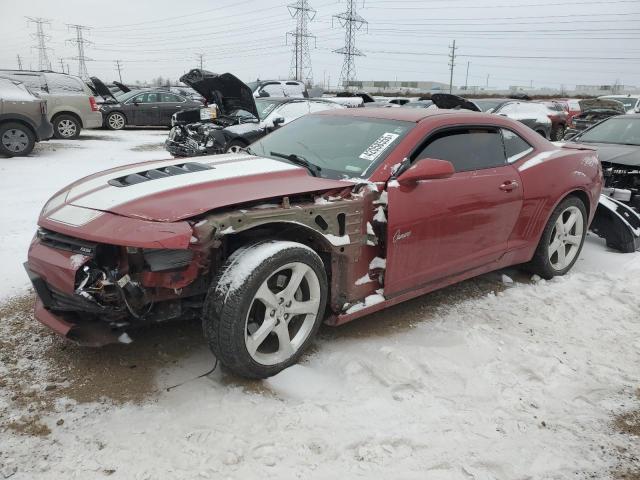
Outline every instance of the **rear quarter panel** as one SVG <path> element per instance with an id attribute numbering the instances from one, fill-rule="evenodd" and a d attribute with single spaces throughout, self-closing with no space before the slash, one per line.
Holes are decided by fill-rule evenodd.
<path id="1" fill-rule="evenodd" d="M 523 205 L 520 217 L 509 240 L 509 248 L 514 254 L 514 259 L 512 263 L 529 261 L 533 255 L 543 231 L 555 207 L 566 197 L 574 192 L 587 201 L 588 221 L 590 225 L 593 218 L 602 186 L 602 172 L 596 151 L 587 147 L 583 149 L 571 148 L 557 148 L 550 144 L 553 148 L 533 153 L 514 164 L 520 175 L 523 187 Z"/>

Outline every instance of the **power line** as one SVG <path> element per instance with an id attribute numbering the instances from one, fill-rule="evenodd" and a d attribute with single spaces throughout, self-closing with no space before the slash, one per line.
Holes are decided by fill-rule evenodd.
<path id="1" fill-rule="evenodd" d="M 344 60 L 340 76 L 340 80 L 347 89 L 355 79 L 356 74 L 355 67 L 355 57 L 365 55 L 355 47 L 355 40 L 357 31 L 361 30 L 364 26 L 368 26 L 368 22 L 356 12 L 356 0 L 348 0 L 348 6 L 345 12 L 333 16 L 345 30 L 345 46 L 333 51 L 344 56 Z"/>
<path id="2" fill-rule="evenodd" d="M 86 80 L 89 77 L 86 65 L 86 62 L 94 59 L 86 57 L 84 48 L 86 44 L 91 44 L 93 43 L 83 38 L 83 31 L 89 30 L 89 27 L 76 24 L 67 24 L 68 29 L 73 29 L 76 33 L 76 37 L 72 39 L 67 40 L 68 42 L 76 44 L 78 51 L 78 55 L 72 59 L 78 60 L 78 76 Z"/>
<path id="3" fill-rule="evenodd" d="M 51 63 L 48 57 L 47 51 L 48 49 L 45 44 L 46 41 L 50 40 L 49 36 L 44 34 L 43 24 L 44 26 L 46 24 L 50 26 L 50 20 L 39 17 L 26 17 L 29 22 L 33 22 L 36 26 L 36 33 L 32 34 L 32 38 L 36 38 L 37 42 L 38 57 L 39 70 L 51 70 Z"/>
<path id="4" fill-rule="evenodd" d="M 449 93 L 452 93 L 453 79 L 453 75 L 455 64 L 456 48 L 456 40 L 454 39 L 452 44 L 450 47 L 451 51 L 450 49 L 449 60 L 450 74 Z"/>
<path id="5" fill-rule="evenodd" d="M 287 32 L 287 38 L 292 35 L 294 44 L 291 66 L 291 76 L 297 80 L 312 83 L 313 78 L 310 54 L 309 51 L 309 39 L 315 39 L 315 36 L 309 34 L 308 23 L 314 19 L 316 14 L 316 10 L 310 7 L 308 0 L 297 0 L 295 4 L 288 5 L 289 13 L 296 21 L 296 30 L 293 32 Z"/>

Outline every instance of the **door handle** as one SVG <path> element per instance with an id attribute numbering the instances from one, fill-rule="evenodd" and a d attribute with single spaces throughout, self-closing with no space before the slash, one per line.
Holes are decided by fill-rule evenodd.
<path id="1" fill-rule="evenodd" d="M 153 109 L 157 109 L 159 107 L 155 106 L 150 107 Z"/>
<path id="2" fill-rule="evenodd" d="M 519 186 L 518 182 L 513 180 L 509 180 L 511 181 L 506 181 L 499 186 L 500 190 L 507 192 L 513 191 L 514 190 L 518 188 Z"/>

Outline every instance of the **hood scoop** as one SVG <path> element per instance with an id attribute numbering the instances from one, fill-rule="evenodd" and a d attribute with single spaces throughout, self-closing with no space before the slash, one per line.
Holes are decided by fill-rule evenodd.
<path id="1" fill-rule="evenodd" d="M 115 187 L 125 187 L 145 182 L 169 177 L 179 175 L 207 170 L 213 169 L 214 167 L 200 163 L 194 162 L 189 162 L 183 164 L 171 165 L 161 168 L 152 169 L 130 174 L 109 180 L 108 184 Z"/>

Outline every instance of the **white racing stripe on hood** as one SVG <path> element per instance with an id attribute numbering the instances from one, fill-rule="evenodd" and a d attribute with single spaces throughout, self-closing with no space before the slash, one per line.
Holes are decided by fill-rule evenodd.
<path id="1" fill-rule="evenodd" d="M 208 165 L 215 165 L 216 163 L 234 160 L 239 161 L 246 160 L 253 157 L 249 155 L 226 154 L 224 155 L 214 155 L 195 158 L 190 158 L 174 159 L 142 164 L 133 165 L 128 168 L 106 173 L 97 177 L 88 180 L 72 188 L 66 197 L 67 201 L 72 200 L 77 197 L 83 195 L 107 184 L 109 180 L 126 176 L 132 174 L 150 170 L 168 167 L 168 166 L 179 165 L 186 163 L 200 163 Z"/>
<path id="2" fill-rule="evenodd" d="M 103 212 L 82 208 L 72 205 L 66 205 L 61 208 L 49 216 L 49 220 L 65 224 L 76 227 L 82 226 L 103 215 Z"/>
<path id="3" fill-rule="evenodd" d="M 300 169 L 300 167 L 271 159 L 250 157 L 239 157 L 239 162 L 220 163 L 217 158 L 212 169 L 194 172 L 146 181 L 141 183 L 123 187 L 117 187 L 106 184 L 107 178 L 102 178 L 102 185 L 106 185 L 106 188 L 101 188 L 73 201 L 74 205 L 97 210 L 108 211 L 114 207 L 148 196 L 175 189 L 197 185 L 205 183 L 252 175 L 295 170 Z M 229 156 L 224 155 L 228 161 Z M 136 171 L 140 171 L 139 167 Z"/>

